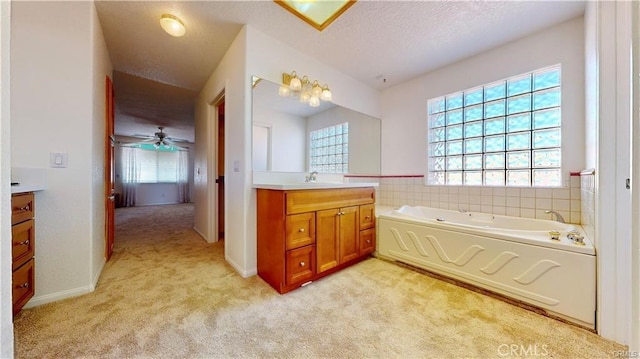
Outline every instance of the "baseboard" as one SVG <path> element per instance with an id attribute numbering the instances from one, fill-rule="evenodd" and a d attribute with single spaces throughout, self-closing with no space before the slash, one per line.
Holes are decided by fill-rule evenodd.
<path id="1" fill-rule="evenodd" d="M 247 278 L 253 276 L 257 274 L 257 268 L 254 268 L 249 270 L 245 270 L 229 257 L 225 254 L 225 260 L 242 276 L 240 277 Z"/>
<path id="2" fill-rule="evenodd" d="M 34 296 L 23 308 L 30 308 L 61 300 L 70 298 L 90 293 L 92 290 L 91 285 L 89 286 L 81 287 L 68 290 L 40 296 Z"/>

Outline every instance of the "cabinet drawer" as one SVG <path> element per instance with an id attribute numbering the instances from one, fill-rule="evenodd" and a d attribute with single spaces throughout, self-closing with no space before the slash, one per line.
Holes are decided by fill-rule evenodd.
<path id="1" fill-rule="evenodd" d="M 351 206 L 366 204 L 373 204 L 375 201 L 375 193 L 373 187 L 365 187 L 363 188 L 347 188 L 325 189 L 290 191 L 286 191 L 286 214 L 291 214 Z"/>
<path id="2" fill-rule="evenodd" d="M 361 205 L 360 208 L 360 215 L 359 213 L 360 218 L 359 223 L 360 221 L 360 228 L 361 230 L 373 228 L 375 227 L 375 205 L 370 204 L 368 205 Z"/>
<path id="3" fill-rule="evenodd" d="M 12 205 L 12 224 L 18 223 L 34 218 L 34 197 L 33 193 L 26 193 L 22 194 L 18 194 L 12 195 L 11 201 Z"/>
<path id="4" fill-rule="evenodd" d="M 315 252 L 314 245 L 307 246 L 287 251 L 286 254 L 286 281 L 287 285 L 303 282 L 311 279 L 315 274 Z"/>
<path id="5" fill-rule="evenodd" d="M 285 222 L 286 230 L 286 249 L 288 250 L 298 248 L 307 245 L 315 243 L 315 212 L 307 213 L 286 216 Z"/>
<path id="6" fill-rule="evenodd" d="M 34 273 L 34 266 L 35 262 L 33 258 L 13 272 L 12 281 L 12 290 L 13 316 L 33 297 L 34 293 L 35 278 Z"/>
<path id="7" fill-rule="evenodd" d="M 29 220 L 12 226 L 12 269 L 14 270 L 30 259 L 34 256 L 35 242 L 35 236 L 34 219 Z"/>
<path id="8" fill-rule="evenodd" d="M 360 232 L 360 255 L 371 253 L 375 250 L 375 229 L 368 229 Z"/>

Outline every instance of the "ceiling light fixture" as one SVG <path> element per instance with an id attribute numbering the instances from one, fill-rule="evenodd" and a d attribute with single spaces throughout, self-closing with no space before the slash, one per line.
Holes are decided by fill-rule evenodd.
<path id="1" fill-rule="evenodd" d="M 169 14 L 163 14 L 160 19 L 160 23 L 162 28 L 170 35 L 175 37 L 179 37 L 183 36 L 186 32 L 185 26 L 179 18 L 173 15 Z"/>
<path id="2" fill-rule="evenodd" d="M 343 13 L 351 6 L 355 4 L 356 0 L 325 0 L 321 1 L 307 0 L 275 0 L 273 1 L 318 30 L 321 31 L 323 30 Z"/>
<path id="3" fill-rule="evenodd" d="M 284 97 L 291 96 L 299 97 L 300 102 L 309 104 L 312 107 L 316 107 L 320 106 L 320 100 L 325 101 L 332 101 L 332 94 L 328 86 L 329 85 L 320 86 L 317 80 L 311 82 L 306 75 L 300 79 L 294 70 L 291 74 L 283 73 L 282 82 L 281 86 L 279 88 L 279 95 Z"/>

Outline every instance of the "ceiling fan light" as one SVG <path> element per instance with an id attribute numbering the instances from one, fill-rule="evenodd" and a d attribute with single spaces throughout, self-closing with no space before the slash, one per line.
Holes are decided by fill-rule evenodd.
<path id="1" fill-rule="evenodd" d="M 170 35 L 175 37 L 179 37 L 183 36 L 186 32 L 185 26 L 179 18 L 173 15 L 169 14 L 163 14 L 161 17 L 160 22 L 162 29 Z"/>

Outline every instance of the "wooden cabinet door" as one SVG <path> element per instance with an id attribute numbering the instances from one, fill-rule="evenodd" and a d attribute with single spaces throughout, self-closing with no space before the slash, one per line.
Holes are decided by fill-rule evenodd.
<path id="1" fill-rule="evenodd" d="M 329 209 L 331 210 L 316 211 L 316 243 L 317 265 L 317 272 L 320 273 L 335 267 L 339 264 L 339 215 L 340 211 L 337 209 Z"/>
<path id="2" fill-rule="evenodd" d="M 352 207 L 340 208 L 339 222 L 340 244 L 340 263 L 344 263 L 357 258 L 359 255 L 359 206 L 354 206 Z"/>

